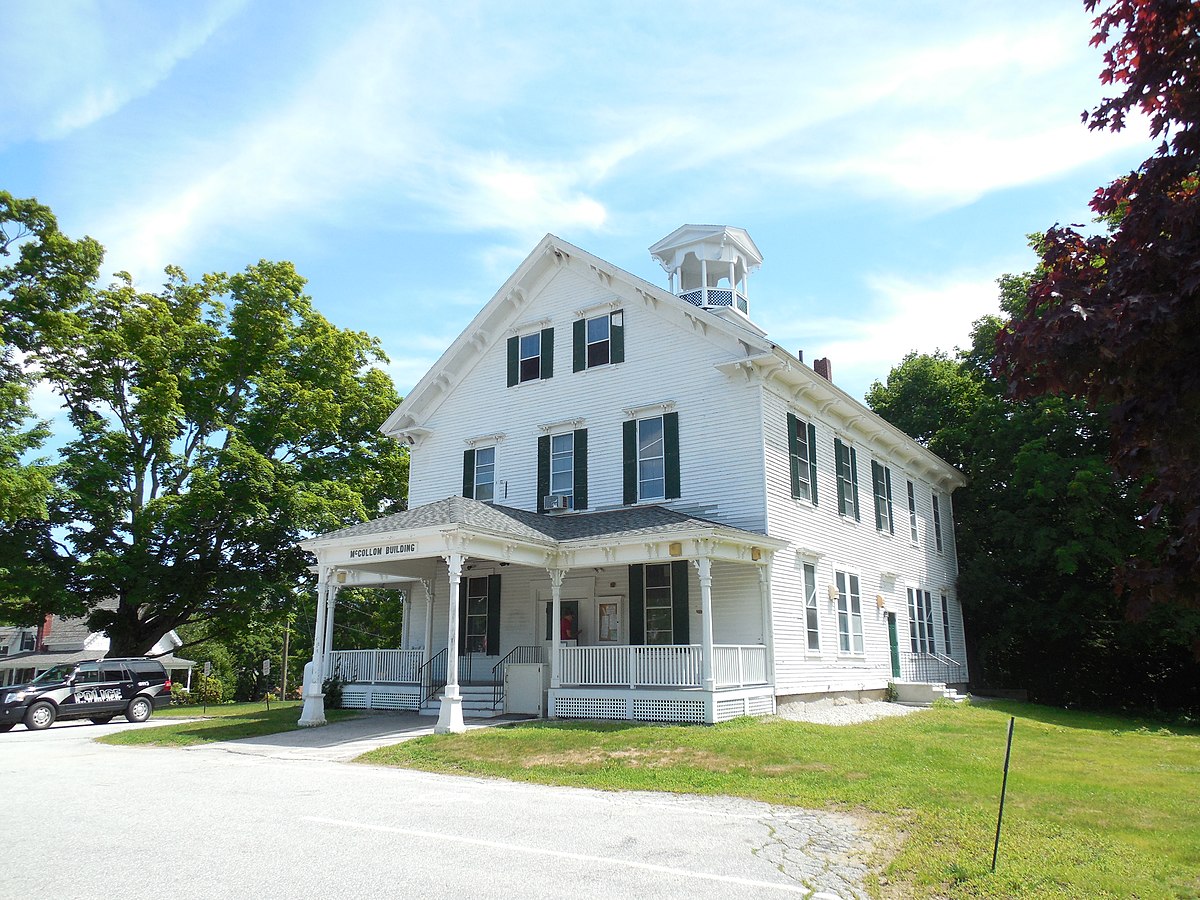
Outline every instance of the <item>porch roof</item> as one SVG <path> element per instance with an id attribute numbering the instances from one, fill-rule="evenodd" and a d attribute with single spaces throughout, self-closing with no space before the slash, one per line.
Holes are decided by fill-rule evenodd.
<path id="1" fill-rule="evenodd" d="M 578 556 L 601 556 L 609 562 L 631 562 L 668 555 L 658 544 L 689 541 L 689 547 L 674 555 L 694 556 L 702 553 L 701 540 L 708 555 L 728 558 L 747 557 L 752 546 L 771 552 L 786 546 L 785 542 L 663 506 L 652 505 L 558 515 L 538 513 L 455 496 L 315 537 L 300 544 L 303 548 L 333 561 L 345 547 L 441 537 L 439 541 L 421 540 L 422 546 L 413 548 L 410 558 L 435 556 L 459 547 L 472 556 L 496 558 L 537 565 L 563 565 L 592 564 Z M 640 547 L 639 551 L 618 554 L 618 549 Z M 353 566 L 357 560 L 352 556 L 348 561 Z"/>

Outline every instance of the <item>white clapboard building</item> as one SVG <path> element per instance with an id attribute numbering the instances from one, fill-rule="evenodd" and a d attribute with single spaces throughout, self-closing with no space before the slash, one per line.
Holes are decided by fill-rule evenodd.
<path id="1" fill-rule="evenodd" d="M 551 716 L 705 723 L 773 712 L 779 702 L 833 695 L 882 696 L 889 686 L 938 685 L 967 681 L 951 497 L 964 476 L 834 385 L 826 359 L 812 367 L 771 341 L 752 319 L 747 283 L 762 257 L 745 229 L 688 224 L 649 248 L 667 273 L 666 288 L 642 280 L 550 234 L 545 237 L 395 410 L 382 431 L 412 448 L 409 509 L 306 541 L 318 574 L 318 619 L 302 724 L 323 722 L 322 680 L 341 677 L 344 705 L 437 712 L 440 730 L 461 730 L 464 715 L 529 710 Z M 402 588 L 407 596 L 403 647 L 339 651 L 333 644 L 338 589 L 349 586 Z"/>

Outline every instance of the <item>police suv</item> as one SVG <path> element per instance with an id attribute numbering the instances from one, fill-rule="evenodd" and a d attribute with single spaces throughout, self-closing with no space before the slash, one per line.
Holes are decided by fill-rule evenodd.
<path id="1" fill-rule="evenodd" d="M 154 659 L 128 658 L 55 665 L 28 684 L 0 688 L 0 733 L 11 730 L 14 725 L 22 721 L 29 730 L 47 729 L 56 719 L 88 718 L 95 724 L 105 724 L 118 715 L 123 715 L 129 722 L 145 722 L 155 709 L 161 709 L 170 703 L 171 682 L 162 664 Z"/>

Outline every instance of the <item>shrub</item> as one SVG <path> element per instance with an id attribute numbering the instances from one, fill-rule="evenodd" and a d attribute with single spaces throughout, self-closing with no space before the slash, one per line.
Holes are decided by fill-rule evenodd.
<path id="1" fill-rule="evenodd" d="M 176 706 L 189 705 L 195 701 L 188 689 L 178 682 L 173 682 L 170 693 L 171 697 L 171 705 Z"/>
<path id="2" fill-rule="evenodd" d="M 342 689 L 344 683 L 340 675 L 334 675 L 323 683 L 322 688 L 324 695 L 325 708 L 336 709 L 342 708 Z"/>
<path id="3" fill-rule="evenodd" d="M 214 705 L 222 703 L 226 689 L 220 679 L 213 675 L 206 676 L 202 674 L 194 679 L 194 685 L 192 690 L 193 704 L 210 704 Z"/>

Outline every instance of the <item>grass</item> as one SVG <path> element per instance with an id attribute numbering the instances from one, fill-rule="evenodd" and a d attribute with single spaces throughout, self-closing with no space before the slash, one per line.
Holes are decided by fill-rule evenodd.
<path id="1" fill-rule="evenodd" d="M 157 710 L 153 713 L 154 718 L 186 718 L 240 716 L 266 711 L 266 704 L 260 701 L 209 705 L 205 707 L 201 705 L 173 705 L 161 710 Z M 273 712 L 280 708 L 301 710 L 303 705 L 301 701 L 292 701 L 282 702 L 272 701 L 269 708 Z"/>
<path id="2" fill-rule="evenodd" d="M 986 706 L 944 708 L 847 727 L 742 719 L 707 728 L 585 722 L 537 723 L 420 739 L 366 753 L 360 761 L 549 784 L 620 790 L 649 790 L 746 797 L 777 804 L 868 812 L 896 853 L 882 865 L 887 885 L 873 884 L 873 892 L 899 897 L 1198 898 L 1200 889 L 1200 731 L 1163 729 L 1126 718 L 1065 711 L 1025 704 L 997 703 Z M 1017 717 L 999 862 L 994 875 L 990 866 L 1009 714 Z"/>
<path id="3" fill-rule="evenodd" d="M 97 739 L 100 743 L 129 746 L 179 747 L 262 736 L 296 730 L 300 703 L 272 704 L 269 713 L 261 702 L 209 707 L 209 716 L 197 720 L 141 729 L 134 729 L 106 735 Z M 326 710 L 326 717 L 331 721 L 355 715 L 355 711 L 337 710 Z M 158 716 L 170 717 L 175 715 L 175 710 L 154 713 Z M 198 717 L 202 708 L 190 707 Z"/>

